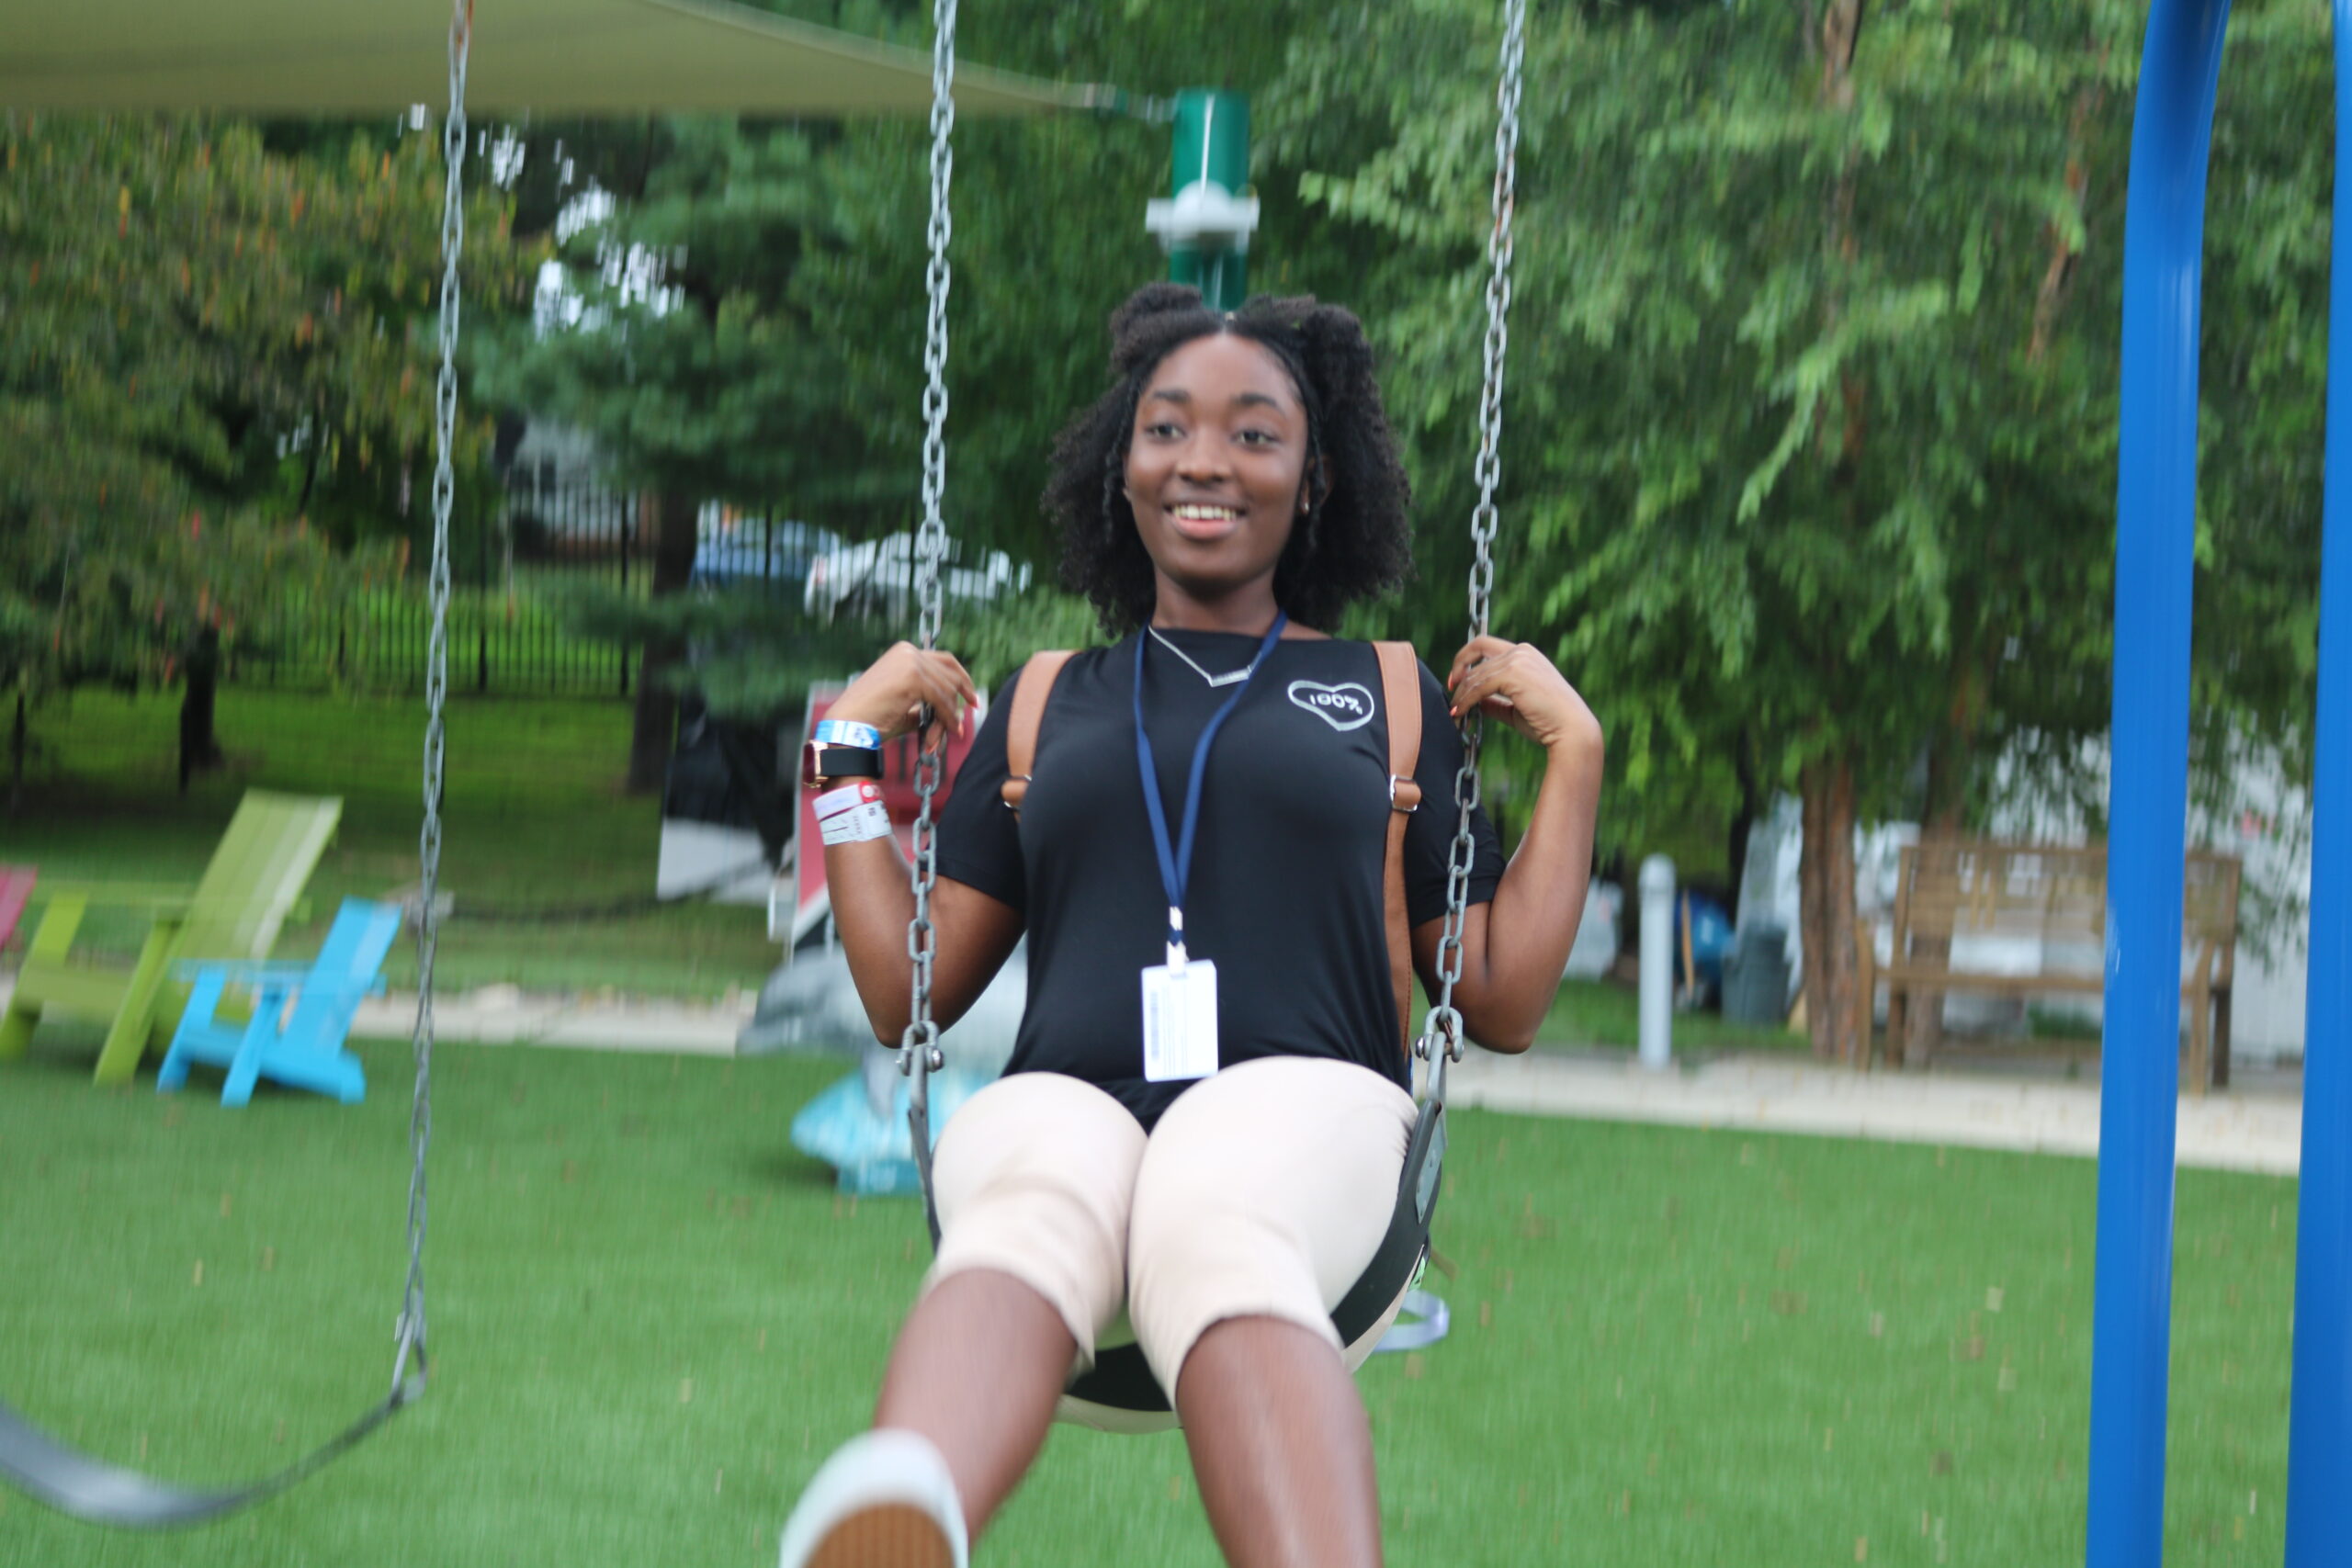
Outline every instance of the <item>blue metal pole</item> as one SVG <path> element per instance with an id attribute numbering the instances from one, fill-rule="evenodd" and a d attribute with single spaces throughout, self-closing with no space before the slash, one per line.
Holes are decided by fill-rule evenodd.
<path id="1" fill-rule="evenodd" d="M 2207 171 L 2228 0 L 2155 0 L 2150 14 L 2135 114 L 2126 220 L 2105 1009 L 2086 1563 L 2091 1568 L 2158 1568 L 2162 1553 L 2185 829 L 2202 239 Z"/>
<path id="2" fill-rule="evenodd" d="M 2352 354 L 2352 0 L 2335 0 L 2334 17 L 2338 112 L 2331 296 L 2329 374 L 2305 1060 L 2286 1546 L 2287 1568 L 2315 1568 L 2342 1560 L 2352 1535 L 2352 1153 L 2343 1135 L 2352 1124 L 2352 1078 L 2345 1053 L 2352 1035 L 2352 385 L 2345 367 Z"/>

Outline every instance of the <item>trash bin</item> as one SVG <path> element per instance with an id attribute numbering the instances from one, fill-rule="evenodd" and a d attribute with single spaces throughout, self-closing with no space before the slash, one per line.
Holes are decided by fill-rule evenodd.
<path id="1" fill-rule="evenodd" d="M 1779 1025 L 1787 1016 L 1790 978 L 1786 929 L 1775 925 L 1753 924 L 1738 931 L 1735 950 L 1725 965 L 1722 1011 L 1726 1020 L 1762 1025 Z"/>

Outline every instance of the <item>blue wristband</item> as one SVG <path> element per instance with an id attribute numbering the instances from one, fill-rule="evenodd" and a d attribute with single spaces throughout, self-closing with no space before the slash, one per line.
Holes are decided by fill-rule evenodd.
<path id="1" fill-rule="evenodd" d="M 816 725 L 811 739 L 822 744 L 848 746 L 869 750 L 879 750 L 882 744 L 881 733 L 876 727 L 854 721 L 821 719 Z"/>

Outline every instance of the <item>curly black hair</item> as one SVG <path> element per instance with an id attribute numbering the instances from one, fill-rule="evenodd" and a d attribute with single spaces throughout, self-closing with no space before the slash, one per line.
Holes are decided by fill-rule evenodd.
<path id="1" fill-rule="evenodd" d="M 1230 314 L 1207 309 L 1197 288 L 1162 282 L 1144 286 L 1119 307 L 1111 319 L 1113 386 L 1066 426 L 1057 441 L 1042 507 L 1063 534 L 1062 581 L 1092 603 L 1106 634 L 1117 637 L 1147 625 L 1157 599 L 1155 571 L 1137 533 L 1123 483 L 1137 400 L 1166 355 L 1188 342 L 1222 332 L 1248 338 L 1269 350 L 1286 367 L 1299 392 L 1307 423 L 1308 508 L 1277 563 L 1275 599 L 1298 623 L 1328 629 L 1350 604 L 1376 596 L 1404 581 L 1411 572 L 1410 490 L 1375 381 L 1373 350 L 1359 321 L 1346 310 L 1306 297 L 1256 297 Z"/>

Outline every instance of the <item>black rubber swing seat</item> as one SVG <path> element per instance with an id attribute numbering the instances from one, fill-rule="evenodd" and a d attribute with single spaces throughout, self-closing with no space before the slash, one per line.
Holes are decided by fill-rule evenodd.
<path id="1" fill-rule="evenodd" d="M 339 1434 L 291 1465 L 259 1480 L 224 1488 L 184 1488 L 96 1459 L 52 1438 L 7 1404 L 0 1403 L 0 1476 L 36 1500 L 72 1517 L 94 1524 L 130 1529 L 160 1529 L 198 1525 L 239 1510 L 287 1490 L 357 1445 L 422 1392 L 423 1377 L 412 1376 L 390 1396 Z"/>

